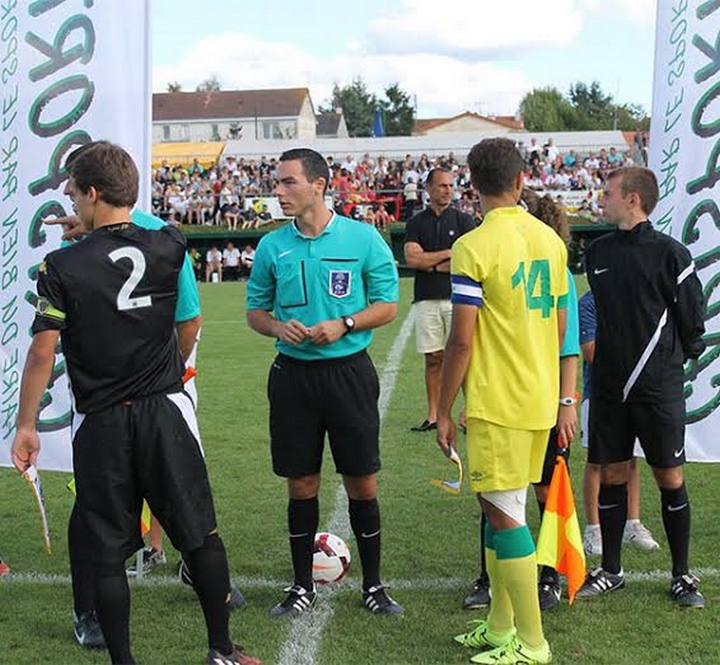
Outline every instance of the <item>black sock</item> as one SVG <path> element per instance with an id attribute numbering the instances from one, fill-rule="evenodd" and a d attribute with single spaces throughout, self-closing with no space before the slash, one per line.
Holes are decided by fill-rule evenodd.
<path id="1" fill-rule="evenodd" d="M 689 500 L 684 482 L 681 487 L 674 489 L 661 489 L 662 519 L 671 552 L 673 570 L 671 574 L 675 577 L 688 573 L 689 544 L 690 536 L 691 512 Z"/>
<path id="2" fill-rule="evenodd" d="M 74 611 L 78 617 L 84 613 L 94 610 L 95 584 L 95 572 L 91 564 L 82 558 L 83 527 L 76 506 L 74 506 L 70 518 L 68 528 L 68 547 L 73 595 Z"/>
<path id="3" fill-rule="evenodd" d="M 489 582 L 486 559 L 485 542 L 485 534 L 487 519 L 483 511 L 481 509 L 480 528 L 480 556 L 481 568 L 480 579 L 484 580 Z"/>
<path id="4" fill-rule="evenodd" d="M 314 543 L 319 521 L 319 501 L 317 497 L 302 500 L 290 499 L 288 505 L 288 519 L 289 537 L 294 577 L 294 583 L 300 585 L 308 590 L 313 590 L 312 566 Z"/>
<path id="5" fill-rule="evenodd" d="M 99 623 L 113 664 L 131 665 L 135 663 L 130 650 L 129 622 L 130 606 L 130 593 L 127 578 L 123 564 L 121 562 L 115 565 L 98 567 L 94 568 L 95 597 L 94 602 Z"/>
<path id="6" fill-rule="evenodd" d="M 602 551 L 602 568 L 609 573 L 618 574 L 621 569 L 621 551 L 623 535 L 627 516 L 627 484 L 609 485 L 601 484 L 599 494 L 599 516 L 603 546 Z"/>
<path id="7" fill-rule="evenodd" d="M 194 589 L 199 599 L 204 614 L 207 630 L 209 648 L 217 650 L 224 654 L 231 654 L 233 647 L 229 633 L 229 609 L 227 603 L 228 592 L 230 587 L 228 562 L 223 542 L 217 534 L 207 535 L 201 547 L 190 552 L 183 552 L 183 558 L 191 573 Z"/>
<path id="8" fill-rule="evenodd" d="M 381 533 L 380 522 L 380 511 L 377 499 L 367 500 L 357 500 L 349 498 L 349 514 L 351 526 L 357 542 L 363 573 L 363 590 L 367 590 L 380 584 Z"/>

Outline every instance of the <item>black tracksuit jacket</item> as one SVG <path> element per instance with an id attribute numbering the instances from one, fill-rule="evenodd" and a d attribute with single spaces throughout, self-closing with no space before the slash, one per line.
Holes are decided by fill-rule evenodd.
<path id="1" fill-rule="evenodd" d="M 591 243 L 586 252 L 586 268 L 588 280 L 596 302 L 597 318 L 596 344 L 592 375 L 592 394 L 603 399 L 620 402 L 664 403 L 683 399 L 683 365 L 686 360 L 699 357 L 705 348 L 703 340 L 705 305 L 701 283 L 697 277 L 691 255 L 686 247 L 669 236 L 659 232 L 647 221 L 628 231 L 615 230 Z"/>

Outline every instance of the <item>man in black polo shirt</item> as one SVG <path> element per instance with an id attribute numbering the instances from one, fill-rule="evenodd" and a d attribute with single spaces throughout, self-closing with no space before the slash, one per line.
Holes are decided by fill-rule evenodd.
<path id="1" fill-rule="evenodd" d="M 130 596 L 124 564 L 127 557 L 143 545 L 138 528 L 144 497 L 189 568 L 206 619 L 209 647 L 206 662 L 222 665 L 255 665 L 260 662 L 231 644 L 228 627 L 229 572 L 225 548 L 217 533 L 214 508 L 192 401 L 183 388 L 184 367 L 174 326 L 179 274 L 185 259 L 185 240 L 171 224 L 154 231 L 131 224 L 130 211 L 138 196 L 139 175 L 130 155 L 118 146 L 101 141 L 80 148 L 67 159 L 69 178 L 65 191 L 89 235 L 81 242 L 49 254 L 39 268 L 38 293 L 32 340 L 24 370 L 16 432 L 11 451 L 13 463 L 21 472 L 36 462 L 41 447 L 35 423 L 41 399 L 53 370 L 57 342 L 60 337 L 73 393 L 73 463 L 77 493 L 74 511 L 84 530 L 84 540 L 78 544 L 78 556 L 92 568 L 97 616 L 113 663 L 133 664 L 129 635 Z"/>
<path id="2" fill-rule="evenodd" d="M 416 270 L 414 293 L 417 351 L 425 355 L 425 380 L 428 406 L 427 417 L 421 425 L 410 428 L 413 432 L 422 432 L 435 429 L 444 348 L 449 334 L 452 308 L 451 301 L 450 267 L 451 247 L 457 238 L 476 227 L 473 218 L 450 205 L 453 194 L 453 176 L 450 170 L 443 168 L 434 168 L 429 172 L 426 182 L 429 204 L 427 208 L 413 217 L 407 224 L 404 251 L 406 264 Z"/>

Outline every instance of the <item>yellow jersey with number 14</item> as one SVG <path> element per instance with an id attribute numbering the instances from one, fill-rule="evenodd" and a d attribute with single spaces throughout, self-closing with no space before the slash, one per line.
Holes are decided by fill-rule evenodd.
<path id="1" fill-rule="evenodd" d="M 476 328 L 473 335 L 471 359 L 465 380 L 467 415 L 516 429 L 537 430 L 551 428 L 556 422 L 559 394 L 559 341 L 557 311 L 567 306 L 568 287 L 566 247 L 555 231 L 518 206 L 493 209 L 486 215 L 481 226 L 459 238 L 453 246 L 451 264 L 452 300 L 455 305 L 469 305 L 478 307 Z"/>

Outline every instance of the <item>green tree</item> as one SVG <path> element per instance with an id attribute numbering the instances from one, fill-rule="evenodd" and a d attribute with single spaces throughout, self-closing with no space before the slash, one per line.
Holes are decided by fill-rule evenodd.
<path id="1" fill-rule="evenodd" d="M 578 82 L 570 87 L 569 100 L 576 112 L 575 116 L 578 123 L 577 130 L 604 130 L 613 128 L 615 113 L 615 106 L 612 95 L 604 93 L 596 80 L 589 86 L 582 82 Z"/>
<path id="2" fill-rule="evenodd" d="M 221 84 L 218 79 L 216 74 L 212 74 L 211 76 L 200 83 L 196 88 L 196 92 L 212 92 L 221 90 Z"/>
<path id="3" fill-rule="evenodd" d="M 650 127 L 650 119 L 643 106 L 635 104 L 624 104 L 616 106 L 617 128 L 624 131 L 634 131 L 639 128 L 643 131 L 649 131 Z"/>
<path id="4" fill-rule="evenodd" d="M 320 106 L 320 112 L 331 112 L 341 107 L 348 128 L 348 132 L 351 137 L 367 137 L 371 135 L 374 116 L 378 101 L 375 95 L 369 92 L 363 78 L 357 77 L 348 85 L 342 87 L 336 82 L 333 87 L 332 97 L 327 106 Z"/>
<path id="5" fill-rule="evenodd" d="M 407 136 L 411 135 L 415 120 L 415 111 L 414 107 L 411 103 L 411 95 L 400 88 L 399 83 L 395 83 L 385 89 L 385 99 L 380 101 L 380 106 L 383 111 L 383 117 L 385 136 Z"/>
<path id="6" fill-rule="evenodd" d="M 182 91 L 182 85 L 179 81 L 175 81 L 167 84 L 167 92 L 170 93 L 174 93 Z"/>
<path id="7" fill-rule="evenodd" d="M 520 104 L 520 111 L 524 119 L 524 123 L 527 130 L 532 132 L 539 131 L 566 131 L 573 128 L 574 120 L 574 109 L 568 100 L 554 87 L 534 89 L 523 98 Z"/>

